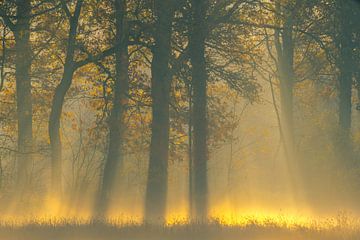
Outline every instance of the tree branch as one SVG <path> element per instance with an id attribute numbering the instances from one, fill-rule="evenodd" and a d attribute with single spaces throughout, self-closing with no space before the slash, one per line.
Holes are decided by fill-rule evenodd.
<path id="1" fill-rule="evenodd" d="M 77 69 L 86 65 L 90 63 L 96 63 L 96 62 L 101 60 L 109 56 L 110 56 L 115 53 L 115 50 L 116 46 L 114 46 L 110 48 L 105 50 L 102 52 L 96 55 L 92 55 L 91 53 L 87 53 L 88 55 L 88 57 L 86 59 L 78 61 L 74 63 L 74 69 Z"/>
<path id="2" fill-rule="evenodd" d="M 10 19 L 6 14 L 4 10 L 0 8 L 0 16 L 3 20 L 4 23 L 9 27 L 11 31 L 15 31 L 16 30 L 16 26 Z"/>

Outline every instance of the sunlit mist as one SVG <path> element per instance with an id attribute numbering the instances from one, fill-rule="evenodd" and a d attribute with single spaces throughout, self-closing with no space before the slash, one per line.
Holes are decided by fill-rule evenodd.
<path id="1" fill-rule="evenodd" d="M 175 239 L 206 240 L 218 239 L 235 240 L 347 240 L 360 239 L 360 23 L 360 4 L 354 0 L 157 0 L 1 0 L 0 5 L 0 239 L 49 240 Z"/>

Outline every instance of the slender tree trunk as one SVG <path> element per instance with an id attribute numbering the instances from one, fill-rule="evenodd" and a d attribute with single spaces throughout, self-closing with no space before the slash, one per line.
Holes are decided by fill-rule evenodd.
<path id="1" fill-rule="evenodd" d="M 2 39 L 1 43 L 2 49 L 2 56 L 0 62 L 1 60 L 0 73 L 0 92 L 2 91 L 4 86 L 5 80 L 5 68 L 7 56 L 7 49 L 6 42 L 7 32 L 7 28 L 6 24 L 3 23 L 2 34 Z"/>
<path id="2" fill-rule="evenodd" d="M 113 187 L 118 169 L 122 162 L 123 156 L 123 137 L 125 129 L 124 119 L 123 115 L 127 105 L 128 99 L 128 90 L 129 86 L 128 79 L 128 30 L 126 22 L 126 0 L 115 0 L 116 30 L 116 42 L 115 61 L 116 73 L 113 92 L 113 105 L 109 121 L 109 147 L 104 169 L 100 197 L 100 208 L 102 212 L 99 214 L 105 214 L 107 210 Z"/>
<path id="3" fill-rule="evenodd" d="M 286 149 L 285 150 L 288 154 L 287 158 L 291 158 L 295 156 L 294 143 L 294 129 L 293 106 L 293 92 L 295 80 L 294 67 L 294 54 L 293 31 L 293 17 L 291 13 L 287 11 L 284 11 L 283 15 L 285 15 L 282 31 L 280 35 L 280 30 L 275 30 L 275 45 L 278 58 L 277 67 L 278 72 L 278 76 L 280 83 L 280 94 L 281 116 L 283 137 L 284 145 Z M 275 2 L 278 15 L 282 12 L 279 2 Z M 279 21 L 280 16 L 277 16 L 277 20 Z"/>
<path id="4" fill-rule="evenodd" d="M 55 94 L 53 98 L 50 116 L 49 123 L 49 133 L 51 152 L 51 189 L 54 194 L 54 196 L 58 197 L 61 195 L 62 187 L 62 151 L 60 131 L 60 121 L 64 102 L 65 96 L 71 85 L 73 73 L 73 70 L 71 66 L 66 66 L 65 64 L 64 70 L 66 70 L 60 83 L 55 90 Z"/>
<path id="5" fill-rule="evenodd" d="M 275 31 L 275 45 L 277 56 L 277 73 L 280 84 L 280 104 L 281 108 L 280 119 L 281 136 L 288 170 L 291 184 L 294 190 L 293 189 L 294 198 L 300 201 L 304 198 L 303 194 L 298 190 L 302 188 L 302 179 L 299 159 L 297 150 L 295 146 L 294 112 L 294 95 L 293 95 L 296 78 L 294 70 L 294 37 L 293 31 L 296 12 L 299 8 L 300 0 L 295 0 L 294 5 L 280 6 L 279 0 L 275 2 L 276 12 L 276 20 L 278 24 L 282 22 L 283 29 L 281 31 L 277 29 Z"/>
<path id="6" fill-rule="evenodd" d="M 20 193 L 23 192 L 24 188 L 29 176 L 29 169 L 32 159 L 30 153 L 32 150 L 32 143 L 33 139 L 32 134 L 32 107 L 31 84 L 30 74 L 31 68 L 31 59 L 32 57 L 30 43 L 30 20 L 31 8 L 30 1 L 22 0 L 17 2 L 17 15 L 18 17 L 14 33 L 15 37 L 15 42 L 16 56 L 15 60 L 16 70 L 15 72 L 16 82 L 17 112 L 18 118 L 18 168 L 17 183 Z"/>
<path id="7" fill-rule="evenodd" d="M 294 157 L 293 154 L 295 154 L 294 126 L 293 107 L 294 102 L 293 97 L 293 91 L 294 87 L 293 86 L 292 67 L 286 65 L 288 64 L 285 64 L 279 68 L 285 67 L 285 69 L 280 70 L 279 74 L 280 84 L 280 98 L 281 112 L 281 116 L 283 131 L 285 139 L 287 150 L 290 156 L 287 157 Z"/>
<path id="8" fill-rule="evenodd" d="M 155 40 L 155 45 L 152 50 L 153 56 L 151 67 L 152 78 L 151 82 L 152 114 L 152 131 L 150 149 L 150 158 L 149 163 L 145 205 L 145 220 L 149 222 L 155 222 L 160 223 L 164 222 L 166 207 L 168 171 L 169 128 L 169 109 L 171 77 L 168 66 L 171 52 L 171 42 L 172 22 L 174 10 L 172 1 L 154 0 L 154 9 L 157 19 L 154 36 Z"/>
<path id="9" fill-rule="evenodd" d="M 357 101 L 356 110 L 359 111 L 360 111 L 360 72 L 358 68 L 357 71 L 356 71 L 354 76 L 355 78 L 357 93 Z M 356 64 L 359 64 L 360 64 L 360 63 L 360 62 L 358 63 Z M 359 65 L 359 69 L 360 67 L 360 65 Z"/>
<path id="10" fill-rule="evenodd" d="M 193 0 L 192 3 L 193 20 L 189 45 L 190 47 L 190 55 L 192 67 L 192 76 L 194 96 L 193 99 L 193 114 L 192 118 L 193 122 L 194 142 L 193 171 L 194 177 L 193 179 L 195 218 L 199 220 L 206 220 L 207 216 L 208 189 L 207 174 L 208 151 L 207 144 L 207 78 L 205 56 L 205 41 L 207 32 L 206 19 L 206 13 L 208 4 L 207 0 Z"/>
<path id="11" fill-rule="evenodd" d="M 188 104 L 189 108 L 188 123 L 188 168 L 189 166 L 188 173 L 188 178 L 189 188 L 188 192 L 189 196 L 188 195 L 189 207 L 189 219 L 191 220 L 193 217 L 193 166 L 193 147 L 192 149 L 193 143 L 193 129 L 192 116 L 193 112 L 192 107 L 193 103 L 192 96 L 193 95 L 192 90 L 192 83 L 188 83 L 188 94 L 189 100 Z"/>
<path id="12" fill-rule="evenodd" d="M 62 190 L 62 151 L 60 129 L 60 123 L 62 111 L 64 103 L 65 96 L 71 85 L 75 69 L 74 64 L 74 57 L 76 45 L 76 38 L 78 23 L 82 6 L 83 0 L 78 0 L 77 3 L 74 14 L 73 16 L 69 17 L 70 26 L 68 38 L 67 49 L 64 67 L 63 71 L 63 75 L 59 85 L 56 87 L 54 96 L 52 102 L 51 110 L 48 127 L 50 141 L 51 153 L 51 190 L 53 193 L 54 197 L 60 197 Z"/>

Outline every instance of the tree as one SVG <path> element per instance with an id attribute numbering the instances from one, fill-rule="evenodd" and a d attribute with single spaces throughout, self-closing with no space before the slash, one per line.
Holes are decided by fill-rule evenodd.
<path id="1" fill-rule="evenodd" d="M 103 213 L 105 213 L 108 207 L 109 200 L 112 192 L 116 174 L 118 167 L 122 162 L 124 152 L 123 149 L 123 137 L 125 129 L 124 117 L 124 113 L 126 110 L 128 99 L 128 90 L 129 86 L 128 77 L 128 68 L 129 64 L 128 59 L 128 29 L 126 17 L 127 1 L 125 0 L 115 0 L 114 4 L 115 6 L 116 31 L 115 44 L 115 68 L 116 72 L 113 90 L 113 104 L 109 120 L 109 144 L 102 180 L 100 200 L 100 208 Z"/>
<path id="2" fill-rule="evenodd" d="M 340 146 L 341 152 L 345 154 L 349 158 L 349 153 L 351 153 L 351 142 L 350 138 L 351 126 L 351 111 L 352 105 L 351 101 L 352 95 L 353 77 L 355 73 L 353 67 L 354 62 L 353 45 L 353 36 L 354 36 L 352 20 L 353 11 L 352 7 L 353 3 L 349 3 L 344 1 L 336 0 L 335 3 L 335 10 L 337 14 L 338 32 L 335 36 L 335 42 L 338 52 L 338 56 L 336 61 L 339 72 L 338 76 L 339 88 L 339 116 L 340 138 Z"/>
<path id="3" fill-rule="evenodd" d="M 297 1 L 293 7 L 290 3 L 284 6 L 281 6 L 280 1 L 275 1 L 276 21 L 280 26 L 280 22 L 282 22 L 282 30 L 276 29 L 274 39 L 277 56 L 277 73 L 280 83 L 280 99 L 281 109 L 282 131 L 284 139 L 285 150 L 287 153 L 287 158 L 291 158 L 295 156 L 294 147 L 294 126 L 293 107 L 294 103 L 293 96 L 294 86 L 296 82 L 294 68 L 294 38 L 293 30 L 295 22 L 295 11 L 297 11 L 299 6 L 299 1 Z"/>
<path id="4" fill-rule="evenodd" d="M 30 72 L 31 70 L 32 54 L 30 42 L 30 27 L 31 11 L 32 9 L 30 1 L 22 0 L 15 2 L 16 14 L 16 23 L 14 23 L 10 17 L 6 15 L 5 9 L 2 8 L 0 12 L 5 24 L 10 28 L 14 35 L 15 39 L 15 53 L 16 51 L 15 64 L 16 92 L 17 106 L 18 132 L 18 137 L 17 141 L 18 145 L 17 182 L 17 186 L 20 194 L 22 194 L 29 176 L 28 175 L 29 167 L 32 160 L 30 153 L 32 150 L 33 137 L 32 128 L 32 106 L 31 83 Z"/>
<path id="5" fill-rule="evenodd" d="M 78 0 L 73 15 L 70 11 L 65 0 L 61 2 L 63 11 L 64 11 L 69 21 L 69 28 L 66 54 L 62 78 L 59 85 L 56 87 L 52 103 L 48 127 L 51 151 L 51 189 L 55 195 L 61 194 L 62 182 L 62 154 L 61 147 L 60 126 L 60 122 L 65 96 L 71 85 L 75 69 L 75 59 L 76 41 L 77 31 L 83 0 Z"/>
<path id="6" fill-rule="evenodd" d="M 190 56 L 192 68 L 193 98 L 193 110 L 192 119 L 193 123 L 194 145 L 193 166 L 191 166 L 193 169 L 193 192 L 195 215 L 195 219 L 206 219 L 207 215 L 207 204 L 208 198 L 207 194 L 208 190 L 207 181 L 207 164 L 208 160 L 207 139 L 207 79 L 205 55 L 205 42 L 207 34 L 206 14 L 208 5 L 208 0 L 192 0 L 192 19 L 191 32 L 189 40 Z"/>
<path id="7" fill-rule="evenodd" d="M 56 87 L 52 103 L 48 126 L 48 130 L 49 134 L 51 151 L 51 189 L 55 195 L 60 195 L 62 187 L 62 151 L 60 131 L 60 123 L 62 111 L 66 95 L 72 84 L 74 74 L 76 70 L 90 63 L 95 63 L 114 53 L 114 47 L 111 47 L 95 55 L 92 54 L 77 41 L 77 33 L 81 11 L 84 1 L 82 0 L 77 0 L 74 12 L 72 13 L 67 5 L 66 1 L 61 1 L 62 8 L 69 22 L 69 27 L 67 39 L 66 55 L 65 58 L 62 76 L 61 80 L 58 86 Z M 86 58 L 76 61 L 76 50 L 80 50 L 88 56 Z"/>
<path id="8" fill-rule="evenodd" d="M 151 222 L 163 222 L 165 216 L 167 189 L 167 175 L 169 148 L 169 108 L 171 79 L 172 77 L 169 70 L 169 63 L 171 52 L 171 42 L 172 24 L 174 15 L 175 7 L 174 1 L 154 0 L 154 15 L 156 20 L 154 28 L 154 45 L 152 49 L 153 58 L 151 64 L 151 72 L 152 76 L 151 83 L 152 113 L 152 122 L 151 129 L 152 133 L 150 147 L 150 155 L 146 193 L 145 212 L 145 220 Z"/>

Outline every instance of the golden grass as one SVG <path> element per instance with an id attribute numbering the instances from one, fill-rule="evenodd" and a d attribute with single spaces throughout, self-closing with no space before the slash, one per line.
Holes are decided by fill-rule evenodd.
<path id="1" fill-rule="evenodd" d="M 16 239 L 37 240 L 42 239 L 75 240 L 92 239 L 96 240 L 129 239 L 129 240 L 136 239 L 143 240 L 154 239 L 184 239 L 205 240 L 209 239 L 264 240 L 338 240 L 356 240 L 360 239 L 360 222 L 357 218 L 345 213 L 340 213 L 333 217 L 325 218 L 313 218 L 288 214 L 282 214 L 258 213 L 239 215 L 240 214 L 229 213 L 222 216 L 218 215 L 212 218 L 206 223 L 200 221 L 189 224 L 186 218 L 181 216 L 169 218 L 167 224 L 163 226 L 156 226 L 139 222 L 138 219 L 133 220 L 128 216 L 122 215 L 104 220 L 96 220 L 89 218 L 69 218 L 53 216 L 45 216 L 37 217 L 33 216 L 21 217 L 7 217 L 3 216 L 0 220 L 0 239 L 9 240 Z"/>

